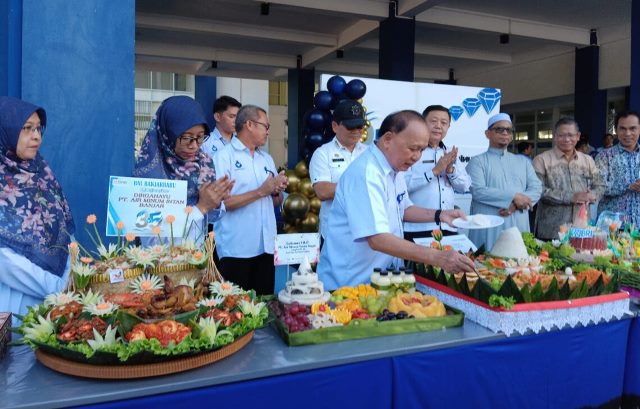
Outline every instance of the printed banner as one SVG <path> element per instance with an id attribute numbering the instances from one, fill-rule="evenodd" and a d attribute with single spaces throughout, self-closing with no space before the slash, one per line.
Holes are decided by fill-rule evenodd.
<path id="1" fill-rule="evenodd" d="M 123 235 L 132 232 L 140 237 L 155 236 L 152 230 L 155 226 L 160 226 L 160 237 L 171 237 L 170 225 L 163 221 L 169 215 L 175 216 L 174 229 L 174 236 L 180 236 L 186 221 L 187 215 L 185 211 L 187 203 L 187 182 L 179 180 L 169 180 L 110 176 L 109 189 L 106 236 L 115 236 L 119 234 L 116 226 L 118 222 L 124 222 L 124 229 L 119 233 Z"/>

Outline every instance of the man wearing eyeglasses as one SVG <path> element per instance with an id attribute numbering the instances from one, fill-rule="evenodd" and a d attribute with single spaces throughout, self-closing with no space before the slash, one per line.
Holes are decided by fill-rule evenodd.
<path id="1" fill-rule="evenodd" d="M 572 223 L 579 211 L 582 204 L 588 205 L 597 202 L 605 189 L 593 159 L 589 155 L 576 150 L 576 146 L 580 138 L 579 126 L 573 118 L 562 118 L 554 125 L 553 140 L 554 144 L 553 148 L 535 157 L 533 161 L 534 168 L 544 187 L 538 207 L 534 229 L 536 237 L 545 240 L 557 239 L 560 226 L 566 223 Z M 590 219 L 585 216 L 585 222 Z"/>
<path id="2" fill-rule="evenodd" d="M 238 112 L 236 119 L 237 135 L 213 158 L 217 175 L 227 175 L 236 181 L 228 198 L 224 200 L 226 214 L 215 226 L 217 241 L 217 250 L 220 260 L 220 269 L 225 279 L 233 282 L 246 289 L 255 289 L 257 294 L 274 294 L 275 272 L 273 255 L 276 232 L 276 222 L 274 208 L 282 203 L 282 192 L 286 189 L 288 181 L 283 171 L 278 174 L 272 157 L 259 148 L 267 142 L 270 126 L 269 120 L 265 110 L 254 105 L 245 105 Z"/>
<path id="3" fill-rule="evenodd" d="M 213 158 L 216 153 L 229 143 L 235 132 L 235 122 L 237 114 L 242 105 L 239 101 L 229 96 L 224 95 L 215 100 L 213 107 L 213 115 L 216 122 L 216 126 L 209 137 L 201 147 L 201 150 Z"/>
<path id="4" fill-rule="evenodd" d="M 316 196 L 321 200 L 320 219 L 320 230 L 322 237 L 326 240 L 326 229 L 328 225 L 329 212 L 332 204 L 339 178 L 354 159 L 368 148 L 360 142 L 366 122 L 365 112 L 361 104 L 353 100 L 343 100 L 334 109 L 332 121 L 332 126 L 335 136 L 331 141 L 321 146 L 314 152 L 310 162 L 310 176 Z"/>
<path id="5" fill-rule="evenodd" d="M 501 231 L 515 226 L 522 232 L 530 232 L 529 217 L 529 211 L 539 199 L 542 192 L 542 185 L 536 174 L 532 164 L 524 157 L 510 153 L 506 150 L 512 140 L 514 129 L 509 115 L 505 113 L 499 113 L 488 119 L 488 126 L 485 135 L 489 141 L 489 149 L 484 153 L 470 159 L 466 169 L 472 180 L 471 189 L 472 195 L 471 214 L 499 215 L 505 219 L 501 226 L 485 229 L 475 229 L 469 231 L 469 238 L 479 247 L 483 245 L 490 250 L 495 242 Z"/>

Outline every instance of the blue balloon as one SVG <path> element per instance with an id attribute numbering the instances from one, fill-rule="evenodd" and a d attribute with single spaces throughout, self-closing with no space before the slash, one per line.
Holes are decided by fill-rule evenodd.
<path id="1" fill-rule="evenodd" d="M 362 80 L 358 79 L 352 79 L 346 86 L 345 93 L 350 99 L 357 100 L 361 98 L 365 95 L 366 91 L 366 84 Z"/>
<path id="2" fill-rule="evenodd" d="M 315 110 L 310 111 L 307 119 L 307 127 L 312 130 L 316 131 L 320 131 L 324 128 L 325 124 L 325 117 L 323 111 L 317 109 L 313 109 Z"/>
<path id="3" fill-rule="evenodd" d="M 327 128 L 331 128 L 332 119 L 332 115 L 331 111 L 323 111 L 324 121 L 324 127 Z"/>
<path id="4" fill-rule="evenodd" d="M 340 76 L 332 76 L 327 82 L 327 88 L 330 93 L 335 96 L 338 96 L 344 92 L 346 85 L 347 85 L 345 80 Z"/>
<path id="5" fill-rule="evenodd" d="M 318 109 L 323 110 L 327 110 L 331 109 L 333 102 L 333 97 L 331 93 L 327 91 L 319 91 L 314 97 L 314 106 Z"/>
<path id="6" fill-rule="evenodd" d="M 306 144 L 307 148 L 311 151 L 313 151 L 319 147 L 324 143 L 323 140 L 323 136 L 322 132 L 312 132 L 306 136 Z"/>

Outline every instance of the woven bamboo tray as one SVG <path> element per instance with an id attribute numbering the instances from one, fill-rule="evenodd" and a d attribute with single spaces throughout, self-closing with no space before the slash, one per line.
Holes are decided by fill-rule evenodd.
<path id="1" fill-rule="evenodd" d="M 109 274 L 103 273 L 94 275 L 90 280 L 89 287 L 94 291 L 99 291 L 104 294 L 106 293 L 119 294 L 130 292 L 129 285 L 132 281 L 144 272 L 144 268 L 136 267 L 137 268 L 127 269 L 123 271 L 124 277 L 124 281 L 116 283 L 110 283 L 110 279 Z"/>
<path id="2" fill-rule="evenodd" d="M 255 334 L 253 330 L 230 344 L 214 351 L 164 362 L 139 365 L 94 365 L 72 361 L 44 352 L 39 349 L 35 351 L 36 358 L 45 366 L 60 373 L 87 378 L 104 379 L 127 379 L 151 377 L 181 372 L 203 366 L 223 359 L 235 353 L 247 345 Z"/>
<path id="3" fill-rule="evenodd" d="M 190 264 L 180 264 L 182 265 L 160 266 L 148 269 L 151 274 L 162 276 L 166 274 L 177 284 L 182 278 L 189 280 L 194 279 L 199 280 L 203 277 L 205 273 L 205 269 L 199 269 L 195 266 Z"/>

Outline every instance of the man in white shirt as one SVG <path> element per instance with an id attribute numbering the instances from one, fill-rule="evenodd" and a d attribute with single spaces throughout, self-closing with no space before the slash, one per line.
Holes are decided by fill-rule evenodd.
<path id="1" fill-rule="evenodd" d="M 410 198 L 415 204 L 425 208 L 445 210 L 453 209 L 455 204 L 455 193 L 463 193 L 469 190 L 471 183 L 471 179 L 457 159 L 458 149 L 454 146 L 449 150 L 443 142 L 451 123 L 451 115 L 446 107 L 439 105 L 429 105 L 423 113 L 430 134 L 428 147 L 424 150 L 420 159 L 404 174 Z M 433 230 L 437 228 L 441 229 L 444 235 L 455 234 L 456 229 L 446 224 L 440 225 L 433 223 L 412 223 L 406 222 L 404 226 L 404 238 L 410 240 L 420 237 L 430 237 Z"/>
<path id="2" fill-rule="evenodd" d="M 316 195 L 322 202 L 320 212 L 320 229 L 323 239 L 327 239 L 325 231 L 328 222 L 329 212 L 335 193 L 337 184 L 340 177 L 354 159 L 368 148 L 360 142 L 366 122 L 364 109 L 357 101 L 349 100 L 343 100 L 334 108 L 332 126 L 335 136 L 331 141 L 316 149 L 310 161 L 310 175 Z"/>
<path id="3" fill-rule="evenodd" d="M 283 170 L 278 174 L 272 157 L 259 148 L 267 142 L 270 123 L 265 110 L 254 105 L 245 105 L 240 109 L 236 118 L 237 135 L 220 151 L 214 156 L 214 164 L 218 178 L 227 175 L 236 182 L 229 197 L 224 200 L 226 214 L 216 225 L 217 252 L 220 259 L 220 269 L 224 278 L 233 282 L 246 289 L 255 289 L 257 294 L 274 294 L 275 272 L 273 255 L 276 232 L 276 222 L 274 208 L 280 205 L 283 199 L 282 193 L 286 188 L 288 182 Z"/>
<path id="4" fill-rule="evenodd" d="M 421 222 L 451 222 L 458 217 L 465 217 L 461 210 L 435 210 L 414 206 L 407 194 L 406 183 L 402 174 L 417 161 L 428 144 L 429 134 L 424 120 L 418 112 L 406 110 L 391 114 L 382 121 L 379 140 L 355 160 L 343 174 L 338 184 L 328 223 L 327 240 L 322 250 L 317 273 L 329 291 L 345 285 L 351 286 L 367 282 L 374 268 L 400 267 L 403 259 L 438 266 L 449 272 L 473 271 L 474 265 L 470 259 L 456 251 L 441 251 L 421 246 L 403 239 L 402 221 Z"/>
<path id="5" fill-rule="evenodd" d="M 216 99 L 213 105 L 213 115 L 217 125 L 211 133 L 209 138 L 201 145 L 201 150 L 213 158 L 216 153 L 229 143 L 236 130 L 235 125 L 236 117 L 239 110 L 242 106 L 240 102 L 233 98 L 225 95 Z"/>

